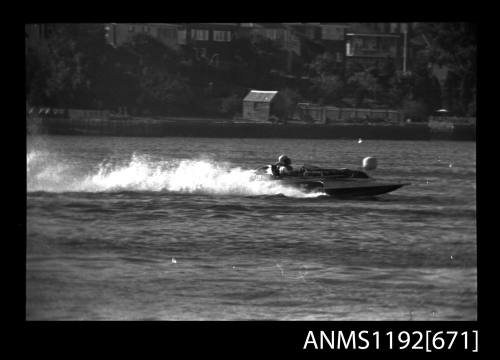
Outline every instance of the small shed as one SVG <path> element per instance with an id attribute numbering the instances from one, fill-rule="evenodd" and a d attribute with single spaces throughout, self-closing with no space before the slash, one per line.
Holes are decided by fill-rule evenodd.
<path id="1" fill-rule="evenodd" d="M 271 91 L 251 90 L 243 100 L 243 118 L 246 120 L 251 120 L 257 122 L 268 122 L 270 118 L 271 114 L 271 106 L 273 101 L 277 95 L 278 91 Z"/>

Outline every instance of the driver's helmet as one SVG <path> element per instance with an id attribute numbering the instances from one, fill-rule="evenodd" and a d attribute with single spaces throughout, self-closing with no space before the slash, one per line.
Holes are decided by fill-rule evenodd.
<path id="1" fill-rule="evenodd" d="M 281 155 L 278 159 L 279 163 L 282 164 L 286 165 L 286 166 L 291 164 L 291 160 L 288 156 L 284 155 Z"/>

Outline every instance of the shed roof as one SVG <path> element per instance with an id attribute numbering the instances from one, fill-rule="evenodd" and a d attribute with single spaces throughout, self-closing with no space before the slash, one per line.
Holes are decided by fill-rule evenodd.
<path id="1" fill-rule="evenodd" d="M 269 91 L 251 90 L 243 100 L 244 101 L 268 102 L 271 102 L 272 100 L 278 92 L 279 91 Z"/>

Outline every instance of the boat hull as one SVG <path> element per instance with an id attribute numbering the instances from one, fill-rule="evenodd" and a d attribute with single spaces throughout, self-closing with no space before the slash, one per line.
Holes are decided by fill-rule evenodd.
<path id="1" fill-rule="evenodd" d="M 400 188 L 406 184 L 385 184 L 383 185 L 377 185 L 357 187 L 333 188 L 323 188 L 322 191 L 329 195 L 333 197 L 362 197 L 375 196 L 391 192 Z"/>
<path id="2" fill-rule="evenodd" d="M 339 179 L 335 180 L 325 179 L 316 179 L 314 180 L 305 180 L 307 181 L 295 180 L 290 181 L 280 180 L 285 184 L 295 186 L 305 191 L 319 191 L 334 197 L 366 197 L 380 195 L 394 191 L 409 183 L 386 183 L 371 179 Z"/>

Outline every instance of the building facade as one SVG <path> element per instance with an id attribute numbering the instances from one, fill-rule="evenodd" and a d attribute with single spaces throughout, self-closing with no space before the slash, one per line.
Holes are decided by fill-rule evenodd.
<path id="1" fill-rule="evenodd" d="M 338 65 L 338 68 L 344 70 L 345 66 L 346 48 L 346 34 L 349 28 L 349 25 L 345 23 L 324 23 L 320 24 L 321 32 L 321 41 L 326 50 L 334 56 Z"/>
<path id="2" fill-rule="evenodd" d="M 291 28 L 293 25 L 281 23 L 252 23 L 254 24 L 249 28 L 249 34 L 251 38 L 258 36 L 277 42 L 281 47 L 283 49 L 289 52 L 293 52 L 300 57 L 301 51 L 300 41 Z"/>
<path id="3" fill-rule="evenodd" d="M 179 30 L 185 33 L 185 37 L 183 34 L 182 45 L 189 45 L 197 52 L 199 56 L 205 57 L 211 64 L 217 67 L 228 59 L 232 54 L 231 44 L 238 36 L 238 23 L 185 23 Z"/>
<path id="4" fill-rule="evenodd" d="M 177 48 L 181 41 L 181 34 L 179 34 L 179 27 L 177 24 L 163 23 L 111 23 L 105 25 L 106 32 L 105 36 L 108 43 L 115 47 L 118 47 L 129 41 L 138 34 L 144 34 L 149 35 L 157 39 L 165 45 L 172 48 Z"/>
<path id="5" fill-rule="evenodd" d="M 106 25 L 106 37 L 109 43 L 115 46 L 119 46 L 126 42 L 131 40 L 133 36 L 140 33 L 149 35 L 156 38 L 167 46 L 176 49 L 184 45 L 190 45 L 200 56 L 208 58 L 210 62 L 216 65 L 231 57 L 232 53 L 231 44 L 236 38 L 247 38 L 252 41 L 260 37 L 274 41 L 287 53 L 285 68 L 291 71 L 293 58 L 302 56 L 303 41 L 312 41 L 315 45 L 315 52 L 319 55 L 324 52 L 328 52 L 333 55 L 342 71 L 352 65 L 371 66 L 376 66 L 388 60 L 394 62 L 397 70 L 402 70 L 408 63 L 407 59 L 411 52 L 407 48 L 407 34 L 411 33 L 416 23 L 141 23 L 115 23 Z"/>
<path id="6" fill-rule="evenodd" d="M 138 34 L 145 34 L 151 36 L 170 48 L 177 49 L 182 46 L 191 46 L 199 56 L 208 58 L 210 62 L 218 66 L 219 63 L 231 53 L 230 45 L 237 36 L 238 23 L 113 23 L 106 25 L 106 39 L 111 45 L 116 47 L 132 40 L 132 38 Z"/>
<path id="7" fill-rule="evenodd" d="M 403 38 L 403 34 L 369 33 L 346 33 L 346 46 L 345 50 L 346 64 L 346 68 L 355 65 L 360 65 L 364 67 L 381 66 L 388 61 L 392 62 L 395 66 L 396 70 L 402 70 L 404 66 L 404 59 Z"/>
<path id="8" fill-rule="evenodd" d="M 25 37 L 27 40 L 34 41 L 41 41 L 47 39 L 49 35 L 50 31 L 50 24 L 44 24 L 34 23 L 32 24 L 25 24 Z"/>

